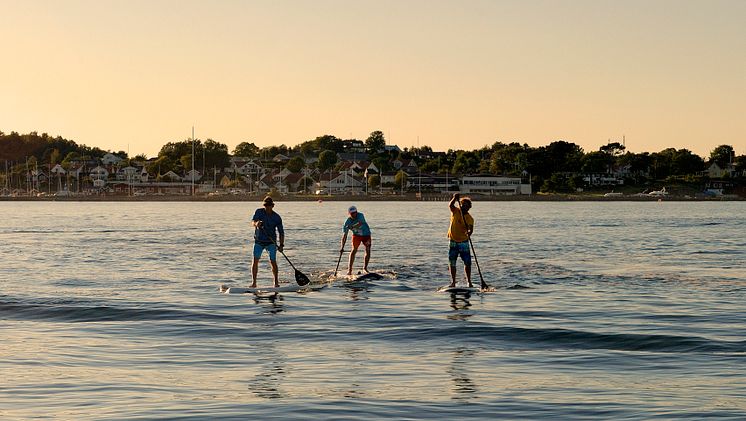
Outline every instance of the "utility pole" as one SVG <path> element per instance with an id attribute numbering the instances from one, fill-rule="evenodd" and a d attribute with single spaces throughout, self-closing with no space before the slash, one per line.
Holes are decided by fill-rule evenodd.
<path id="1" fill-rule="evenodd" d="M 195 165 L 194 161 L 195 157 L 194 134 L 194 126 L 192 126 L 192 157 L 191 161 L 192 165 L 191 180 L 191 196 L 195 196 L 194 177 L 194 171 Z"/>

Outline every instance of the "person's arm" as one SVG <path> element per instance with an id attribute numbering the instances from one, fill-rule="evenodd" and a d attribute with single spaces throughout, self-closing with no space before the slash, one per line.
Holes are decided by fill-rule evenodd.
<path id="1" fill-rule="evenodd" d="M 449 207 L 451 211 L 451 212 L 455 212 L 459 209 L 455 206 L 455 204 L 460 198 L 460 194 L 458 193 L 454 193 L 449 203 Z"/>
<path id="2" fill-rule="evenodd" d="M 284 230 L 281 217 L 280 218 L 278 214 L 279 221 L 279 225 L 278 223 L 277 228 L 279 235 L 279 237 L 278 250 L 282 252 L 284 248 L 285 237 Z"/>
<path id="3" fill-rule="evenodd" d="M 346 229 L 345 228 L 343 236 L 340 243 L 340 253 L 343 253 L 348 233 L 348 230 Z"/>
<path id="4" fill-rule="evenodd" d="M 471 219 L 471 224 L 466 224 L 467 229 L 467 233 L 469 237 L 471 237 L 473 233 L 474 227 L 474 222 L 473 218 L 469 218 Z"/>

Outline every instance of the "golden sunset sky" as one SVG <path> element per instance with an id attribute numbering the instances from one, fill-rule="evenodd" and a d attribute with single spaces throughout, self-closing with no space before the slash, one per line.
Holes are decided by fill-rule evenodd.
<path id="1" fill-rule="evenodd" d="M 0 0 L 0 131 L 45 132 L 91 146 L 155 155 L 164 143 L 188 138 L 194 125 L 197 138 L 211 138 L 233 147 L 244 140 L 263 146 L 284 144 L 291 146 L 324 134 L 365 139 L 372 130 L 383 130 L 389 143 L 407 146 L 428 145 L 437 150 L 478 148 L 496 141 L 527 143 L 535 148 L 559 139 L 577 143 L 588 152 L 626 136 L 627 150 L 656 152 L 669 147 L 686 148 L 705 157 L 718 145 L 731 144 L 738 154 L 746 154 L 746 0 L 549 1 L 319 0 L 310 1 L 30 0 Z"/>

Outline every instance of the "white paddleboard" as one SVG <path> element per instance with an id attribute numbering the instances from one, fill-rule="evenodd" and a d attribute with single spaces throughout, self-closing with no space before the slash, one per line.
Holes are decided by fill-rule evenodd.
<path id="1" fill-rule="evenodd" d="M 296 284 L 289 284 L 278 287 L 271 287 L 265 286 L 253 288 L 249 287 L 229 287 L 221 284 L 220 291 L 227 294 L 240 294 L 251 293 L 258 294 L 284 292 L 296 292 L 305 289 L 310 289 L 310 286 L 300 286 Z"/>
<path id="2" fill-rule="evenodd" d="M 477 287 L 462 287 L 458 286 L 454 287 L 445 286 L 438 288 L 437 292 L 446 293 L 454 293 L 458 294 L 475 293 L 481 292 L 481 289 Z"/>

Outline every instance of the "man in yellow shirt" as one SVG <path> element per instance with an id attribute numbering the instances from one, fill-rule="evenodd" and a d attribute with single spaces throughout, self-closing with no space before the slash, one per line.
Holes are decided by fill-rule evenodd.
<path id="1" fill-rule="evenodd" d="M 471 208 L 473 202 L 468 198 L 460 198 L 459 193 L 455 193 L 449 203 L 449 207 L 451 212 L 450 224 L 448 232 L 449 244 L 449 267 L 451 279 L 450 287 L 456 287 L 456 265 L 457 257 L 460 256 L 464 264 L 465 273 L 469 287 L 473 287 L 471 276 L 471 259 L 469 239 L 473 231 L 474 223 L 472 216 L 468 213 Z M 460 208 L 456 206 L 457 200 L 460 204 Z"/>

